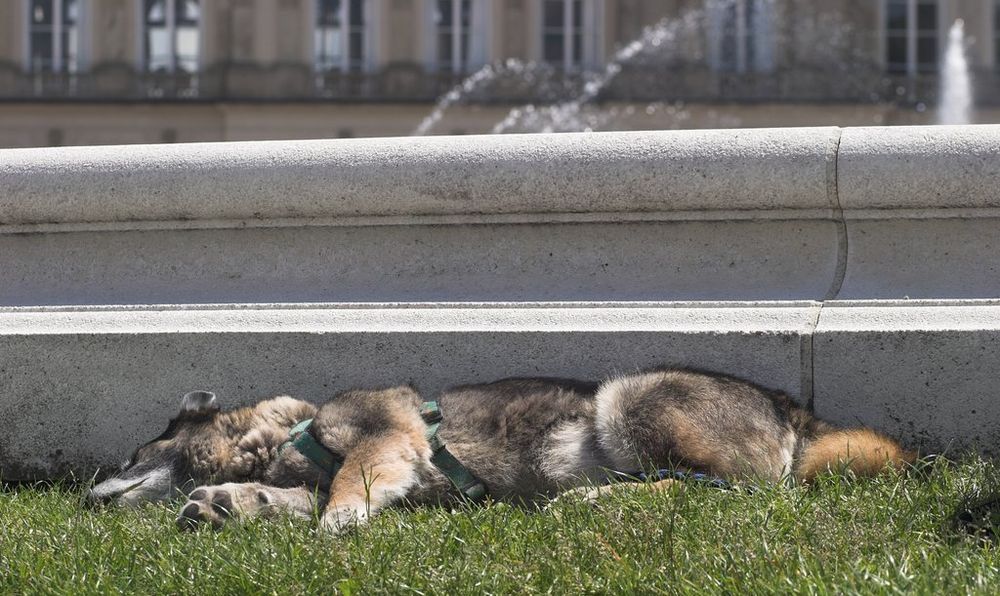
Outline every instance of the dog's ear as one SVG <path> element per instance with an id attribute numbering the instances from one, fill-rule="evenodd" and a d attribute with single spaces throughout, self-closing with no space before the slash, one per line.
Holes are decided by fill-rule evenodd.
<path id="1" fill-rule="evenodd" d="M 181 413 L 200 414 L 205 414 L 218 412 L 219 408 L 216 402 L 216 394 L 206 391 L 193 391 L 184 395 L 181 402 Z"/>

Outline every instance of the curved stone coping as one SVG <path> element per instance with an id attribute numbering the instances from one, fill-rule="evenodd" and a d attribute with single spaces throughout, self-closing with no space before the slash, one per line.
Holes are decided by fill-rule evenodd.
<path id="1" fill-rule="evenodd" d="M 669 219 L 674 213 L 695 217 L 718 212 L 723 220 L 750 211 L 760 216 L 829 218 L 834 205 L 835 155 L 840 132 L 837 128 L 783 129 L 401 138 L 24 149 L 0 150 L 0 226 L 63 224 L 178 222 L 182 226 L 212 226 L 235 221 L 246 224 L 304 222 L 370 224 L 374 218 L 407 224 L 414 217 L 461 218 L 465 216 L 517 217 L 547 221 L 574 213 L 601 219 L 642 218 L 644 213 Z"/>
<path id="2" fill-rule="evenodd" d="M 1000 298 L 1000 264 L 992 247 L 1000 246 L 999 126 L 830 129 L 826 128 L 387 139 L 39 149 L 0 151 L 0 251 L 7 259 L 0 273 L 0 304 L 366 301 L 395 300 L 693 300 L 967 298 Z"/>
<path id="3" fill-rule="evenodd" d="M 844 128 L 838 155 L 838 191 L 840 204 L 845 211 L 862 210 L 925 210 L 945 207 L 968 210 L 968 217 L 983 215 L 975 210 L 1000 208 L 1000 125 L 981 125 L 977 126 L 937 126 Z"/>
<path id="4" fill-rule="evenodd" d="M 789 393 L 827 419 L 847 425 L 870 424 L 928 451 L 973 449 L 995 452 L 1000 440 L 1000 401 L 995 399 L 995 370 L 1000 358 L 1000 301 L 957 301 L 577 304 L 213 305 L 182 307 L 7 308 L 0 311 L 0 418 L 6 422 L 0 437 L 0 474 L 6 479 L 32 479 L 69 471 L 83 474 L 118 461 L 139 443 L 157 434 L 176 409 L 179 396 L 193 389 L 213 389 L 227 408 L 245 405 L 282 392 L 319 403 L 342 389 L 412 383 L 428 397 L 447 386 L 514 376 L 555 376 L 596 379 L 659 365 L 689 366 L 740 376 Z"/>
<path id="5" fill-rule="evenodd" d="M 997 216 L 1000 199 L 1000 125 L 934 127 L 805 128 L 329 140 L 20 149 L 0 150 L 0 232 L 120 229 L 241 227 L 245 226 L 374 225 L 728 219 L 861 219 L 948 217 L 968 219 Z"/>

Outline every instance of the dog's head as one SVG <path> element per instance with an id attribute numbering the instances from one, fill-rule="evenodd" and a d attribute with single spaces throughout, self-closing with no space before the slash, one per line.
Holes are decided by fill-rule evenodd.
<path id="1" fill-rule="evenodd" d="M 87 494 L 87 499 L 93 504 L 111 503 L 121 505 L 134 506 L 146 502 L 168 500 L 187 492 L 195 486 L 208 481 L 212 473 L 212 455 L 223 438 L 216 422 L 220 414 L 215 395 L 206 391 L 193 391 L 183 396 L 179 414 L 169 422 L 167 429 L 158 437 L 138 448 L 117 474 L 92 488 Z"/>

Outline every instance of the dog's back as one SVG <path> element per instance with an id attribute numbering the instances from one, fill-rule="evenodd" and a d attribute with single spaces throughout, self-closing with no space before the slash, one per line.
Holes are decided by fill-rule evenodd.
<path id="1" fill-rule="evenodd" d="M 487 384 L 458 387 L 440 397 L 445 418 L 441 433 L 455 454 L 499 497 L 549 495 L 567 487 L 603 479 L 611 471 L 630 473 L 657 468 L 679 468 L 726 478 L 749 478 L 773 481 L 790 477 L 808 481 L 824 470 L 848 468 L 861 475 L 870 475 L 885 467 L 914 461 L 915 455 L 900 448 L 895 442 L 868 429 L 839 429 L 820 421 L 779 392 L 767 390 L 740 379 L 688 370 L 663 369 L 618 377 L 599 385 L 559 379 L 509 379 Z"/>
<path id="2" fill-rule="evenodd" d="M 896 442 L 868 429 L 839 429 L 817 419 L 779 392 L 764 389 L 746 381 L 725 376 L 684 370 L 665 369 L 611 379 L 603 384 L 596 395 L 596 422 L 600 443 L 618 468 L 678 466 L 727 478 L 744 477 L 773 480 L 790 477 L 808 481 L 827 469 L 849 468 L 860 475 L 870 475 L 889 465 L 898 465 L 915 460 L 915 454 L 903 450 Z"/>

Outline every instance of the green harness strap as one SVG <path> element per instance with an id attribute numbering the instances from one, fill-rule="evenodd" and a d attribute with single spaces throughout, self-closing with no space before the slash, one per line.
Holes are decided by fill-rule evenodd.
<path id="1" fill-rule="evenodd" d="M 426 434 L 432 450 L 431 463 L 441 471 L 458 491 L 466 498 L 472 501 L 479 501 L 487 495 L 487 490 L 484 484 L 478 479 L 449 452 L 438 434 L 438 429 L 443 419 L 441 412 L 436 401 L 423 402 L 420 409 L 421 415 L 427 427 Z"/>
<path id="2" fill-rule="evenodd" d="M 426 425 L 426 436 L 432 451 L 431 463 L 440 470 L 463 496 L 472 501 L 477 501 L 487 496 L 487 490 L 484 484 L 480 481 L 449 452 L 437 433 L 443 418 L 436 401 L 423 403 L 419 411 Z M 327 474 L 332 479 L 339 471 L 343 464 L 343 457 L 334 453 L 321 444 L 309 431 L 314 419 L 306 419 L 296 424 L 289 432 L 290 439 L 281 445 L 278 450 L 279 454 L 290 446 L 294 448 Z"/>
<path id="3" fill-rule="evenodd" d="M 279 448 L 279 454 L 289 446 L 293 447 L 323 471 L 332 479 L 339 471 L 343 464 L 343 458 L 334 453 L 318 442 L 309 430 L 314 419 L 309 418 L 298 423 L 289 431 L 290 440 L 282 444 Z"/>

